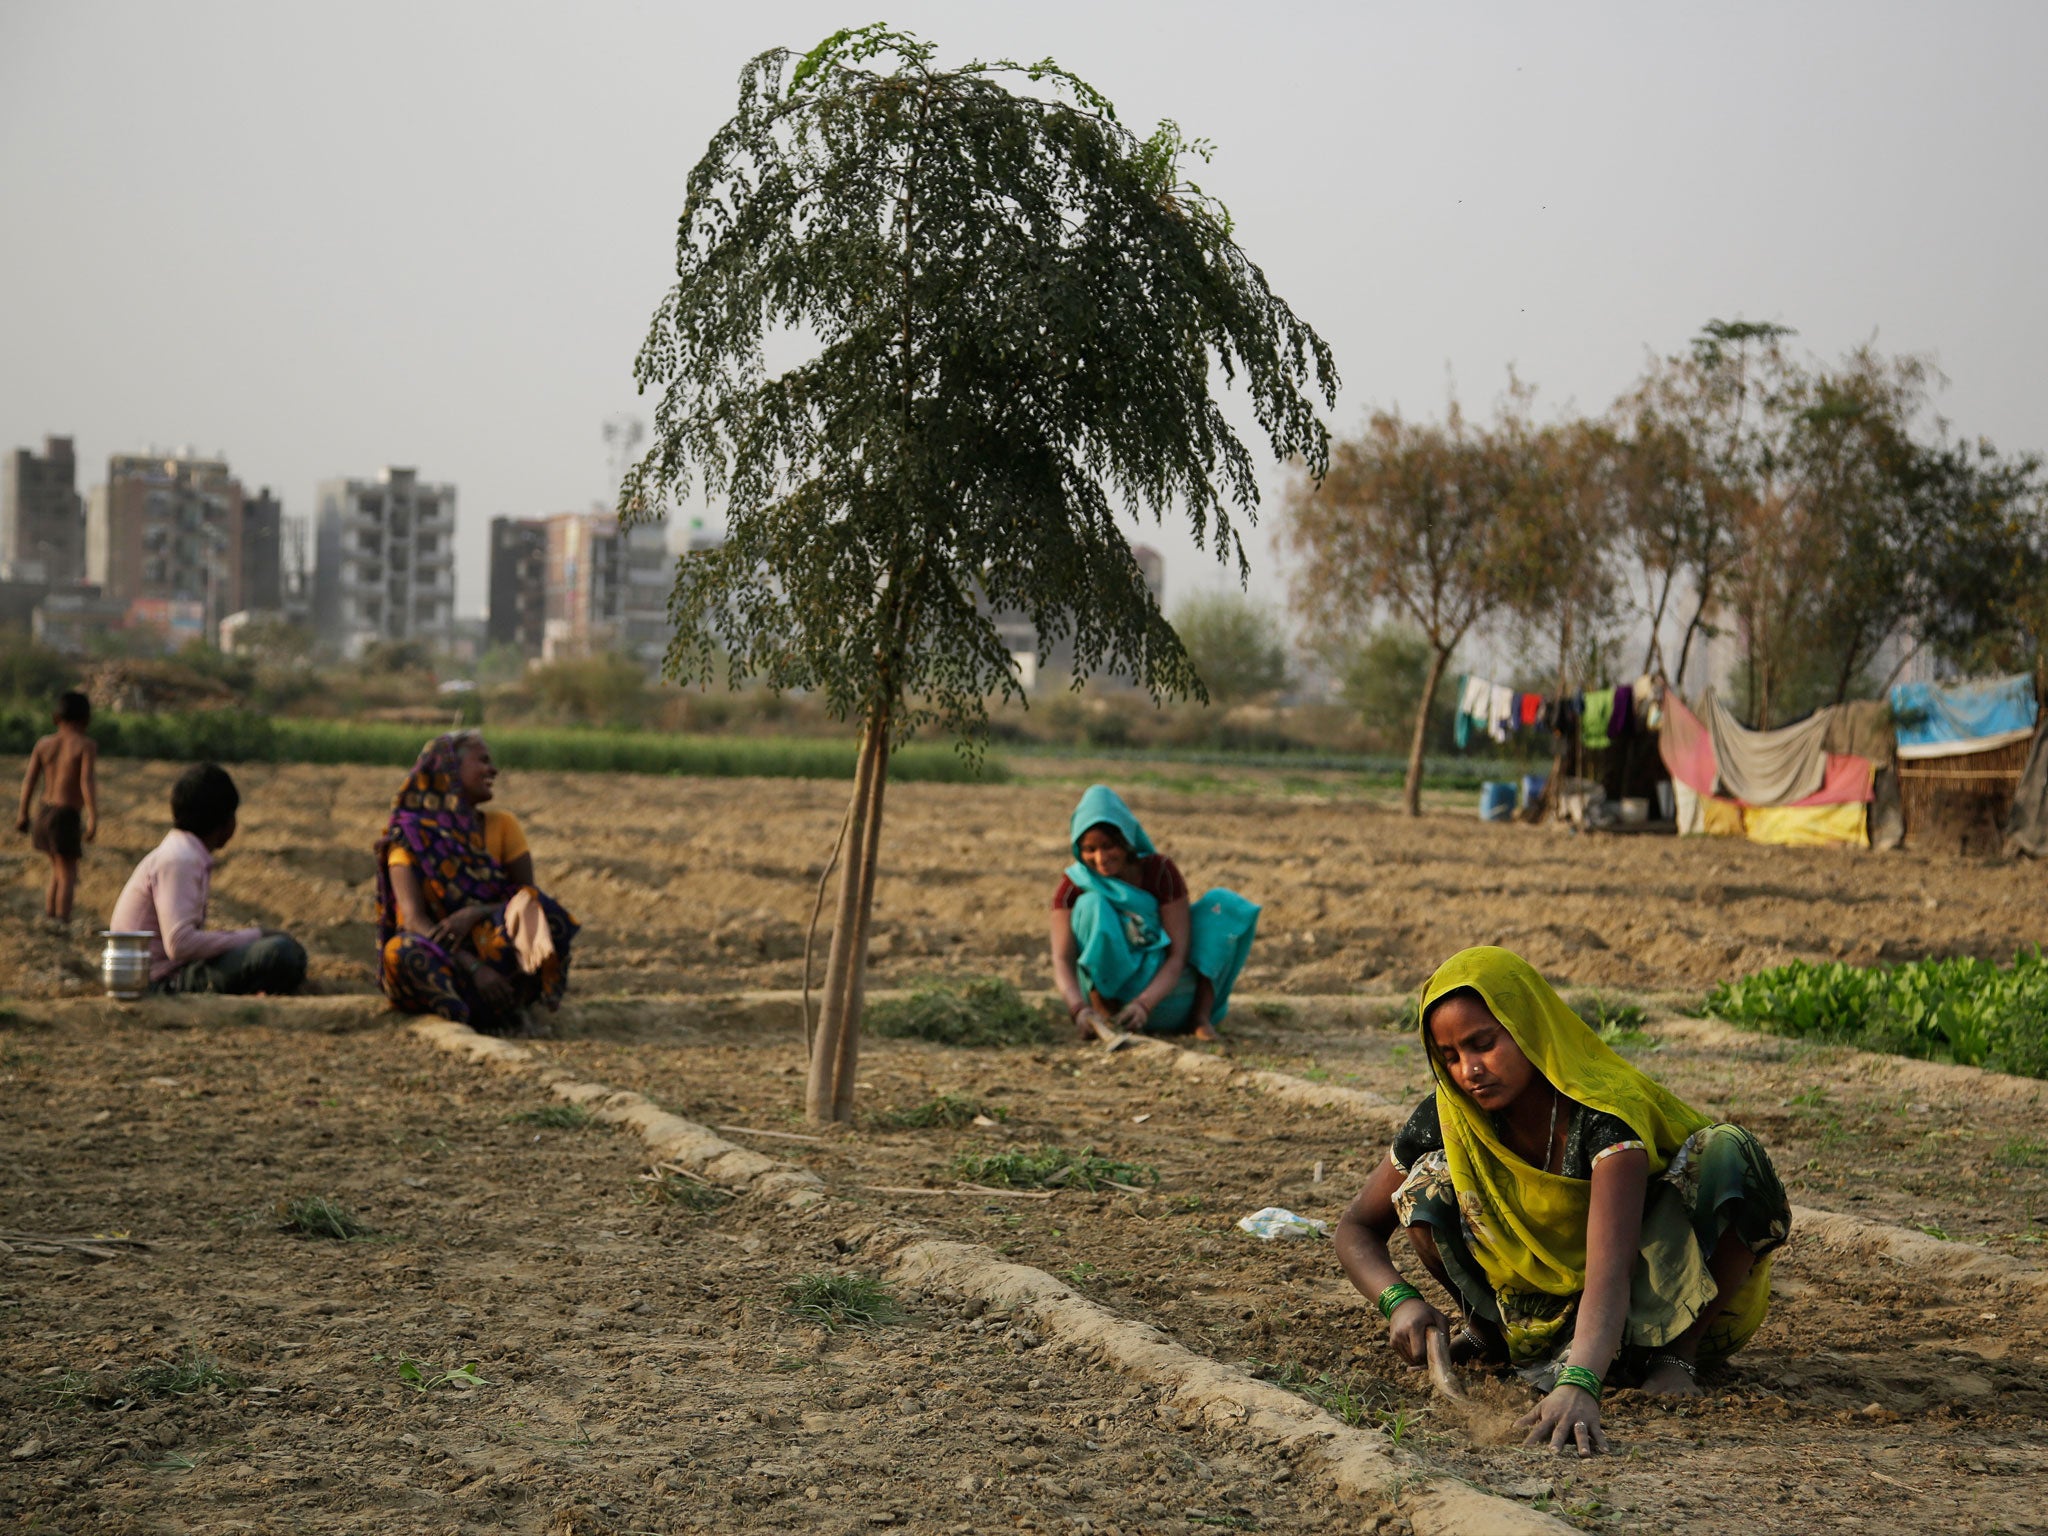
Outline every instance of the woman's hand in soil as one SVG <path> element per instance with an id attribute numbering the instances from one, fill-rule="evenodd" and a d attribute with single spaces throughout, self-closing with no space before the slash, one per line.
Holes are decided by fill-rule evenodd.
<path id="1" fill-rule="evenodd" d="M 1516 1422 L 1514 1427 L 1530 1429 L 1523 1445 L 1534 1446 L 1546 1443 L 1561 1453 L 1574 1449 L 1582 1459 L 1607 1452 L 1608 1443 L 1600 1424 L 1599 1402 L 1582 1388 L 1567 1384 L 1556 1387 L 1533 1409 Z"/>
<path id="2" fill-rule="evenodd" d="M 1427 1334 L 1433 1330 L 1440 1330 L 1449 1338 L 1452 1326 L 1441 1312 L 1421 1298 L 1409 1298 L 1396 1307 L 1389 1324 L 1389 1337 L 1395 1348 L 1411 1366 L 1424 1366 L 1427 1359 Z"/>
<path id="3" fill-rule="evenodd" d="M 1086 1041 L 1108 1038 L 1114 1031 L 1114 1027 L 1106 1014 L 1091 1005 L 1085 1005 L 1074 1014 L 1074 1020 L 1081 1040 Z"/>
<path id="4" fill-rule="evenodd" d="M 1132 1033 L 1142 1032 L 1149 1021 L 1149 1012 L 1141 1002 L 1133 1001 L 1125 1006 L 1115 1017 L 1114 1024 L 1117 1029 Z"/>
<path id="5" fill-rule="evenodd" d="M 474 927 L 488 915 L 489 908 L 482 906 L 471 906 L 459 910 L 442 919 L 434 928 L 431 935 L 433 942 L 445 949 L 459 948 L 467 939 Z"/>

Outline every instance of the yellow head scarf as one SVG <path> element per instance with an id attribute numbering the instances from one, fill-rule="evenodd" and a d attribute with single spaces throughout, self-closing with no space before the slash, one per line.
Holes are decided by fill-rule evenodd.
<path id="1" fill-rule="evenodd" d="M 1472 988 L 1548 1082 L 1574 1101 L 1623 1120 L 1646 1145 L 1652 1177 L 1662 1171 L 1689 1135 L 1712 1122 L 1619 1056 L 1590 1029 L 1527 962 L 1502 947 L 1476 947 L 1459 952 L 1441 966 L 1424 988 L 1422 1042 L 1437 1081 L 1436 1099 L 1450 1173 L 1478 1260 L 1496 1291 L 1531 1290 L 1564 1297 L 1584 1290 L 1590 1182 L 1535 1169 L 1501 1142 L 1488 1115 L 1454 1086 L 1430 1038 L 1426 1020 L 1430 1006 L 1454 989 Z"/>

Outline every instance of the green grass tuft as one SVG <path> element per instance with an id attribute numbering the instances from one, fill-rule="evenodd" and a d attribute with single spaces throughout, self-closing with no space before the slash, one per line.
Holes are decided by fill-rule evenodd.
<path id="1" fill-rule="evenodd" d="M 640 1175 L 634 1187 L 633 1198 L 638 1203 L 655 1206 L 676 1206 L 699 1212 L 717 1209 L 730 1203 L 735 1197 L 730 1191 L 703 1180 L 666 1170 L 660 1170 L 653 1173 Z"/>
<path id="2" fill-rule="evenodd" d="M 244 1384 L 210 1355 L 188 1354 L 176 1361 L 154 1360 L 118 1376 L 107 1372 L 68 1371 L 45 1389 L 62 1400 L 78 1406 L 115 1407 L 144 1400 L 172 1396 L 191 1396 L 216 1390 L 235 1391 Z"/>
<path id="3" fill-rule="evenodd" d="M 877 1279 L 870 1275 L 813 1272 L 786 1286 L 783 1293 L 792 1314 L 832 1329 L 845 1325 L 867 1326 L 890 1322 L 902 1314 L 889 1290 Z"/>
<path id="4" fill-rule="evenodd" d="M 1072 1188 L 1092 1192 L 1109 1185 L 1156 1187 L 1160 1179 L 1157 1170 L 1149 1165 L 1125 1162 L 1096 1154 L 1091 1146 L 1076 1153 L 1056 1146 L 1027 1150 L 1018 1149 L 988 1154 L 962 1153 L 952 1164 L 955 1174 L 970 1182 L 1013 1188 Z"/>
<path id="5" fill-rule="evenodd" d="M 370 1235 L 374 1231 L 370 1226 L 330 1196 L 318 1195 L 292 1198 L 282 1203 L 278 1211 L 281 1229 L 307 1236 L 347 1241 Z"/>
<path id="6" fill-rule="evenodd" d="M 1026 1004 L 1013 984 L 1003 978 L 987 977 L 956 981 L 940 981 L 920 989 L 906 999 L 876 1001 L 865 1008 L 862 1025 L 869 1033 L 886 1038 L 911 1038 L 949 1046 L 984 1047 L 1043 1045 L 1059 1039 L 1068 1021 L 1056 1003 L 1036 1007 Z"/>
<path id="7" fill-rule="evenodd" d="M 874 1124 L 881 1129 L 918 1129 L 941 1128 L 958 1129 L 970 1125 L 978 1116 L 1000 1121 L 1008 1118 L 1007 1109 L 988 1107 L 973 1099 L 958 1095 L 942 1094 L 910 1108 L 885 1110 L 875 1115 Z"/>
<path id="8" fill-rule="evenodd" d="M 593 1123 L 595 1118 L 589 1110 L 579 1104 L 563 1103 L 522 1111 L 507 1117 L 508 1122 L 565 1130 L 581 1129 Z"/>

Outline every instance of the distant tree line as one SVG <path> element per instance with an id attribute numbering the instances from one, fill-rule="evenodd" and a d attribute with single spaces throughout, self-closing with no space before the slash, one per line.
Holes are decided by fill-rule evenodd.
<path id="1" fill-rule="evenodd" d="M 1529 390 L 1514 381 L 1491 420 L 1475 424 L 1453 403 L 1441 424 L 1376 412 L 1358 436 L 1334 441 L 1328 476 L 1292 487 L 1281 538 L 1296 558 L 1290 597 L 1311 643 L 1327 655 L 1398 660 L 1387 629 L 1404 631 L 1410 667 L 1421 657 L 1421 686 L 1395 690 L 1413 702 L 1407 805 L 1417 811 L 1425 736 L 1456 651 L 1476 630 L 1505 628 L 1520 640 L 1521 676 L 1566 690 L 1600 684 L 1622 666 L 1619 637 L 1638 622 L 1650 635 L 1639 669 L 1682 681 L 1711 638 L 1727 631 L 1740 646 L 1733 704 L 1758 728 L 1888 685 L 1911 656 L 1926 651 L 1971 670 L 2042 670 L 2048 621 L 2048 531 L 2040 460 L 1957 435 L 1931 408 L 1938 377 L 1929 360 L 1858 347 L 1836 362 L 1794 355 L 1782 325 L 1713 321 L 1681 353 L 1654 361 L 1604 416 L 1536 422 Z"/>

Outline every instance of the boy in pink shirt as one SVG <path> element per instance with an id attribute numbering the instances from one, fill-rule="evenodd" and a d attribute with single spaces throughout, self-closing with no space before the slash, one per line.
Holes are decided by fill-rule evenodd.
<path id="1" fill-rule="evenodd" d="M 161 992 L 290 993 L 303 983 L 308 961 L 302 946 L 288 935 L 256 927 L 214 931 L 205 927 L 214 854 L 236 833 L 239 793 L 230 776 L 216 764 L 206 763 L 189 768 L 177 781 L 170 796 L 174 830 L 136 866 L 115 905 L 109 924 L 115 931 L 151 931 L 151 990 Z"/>

